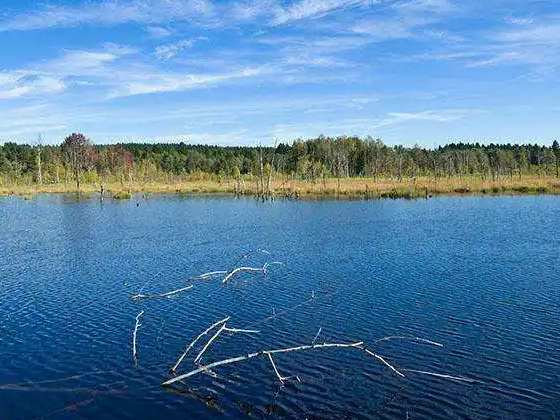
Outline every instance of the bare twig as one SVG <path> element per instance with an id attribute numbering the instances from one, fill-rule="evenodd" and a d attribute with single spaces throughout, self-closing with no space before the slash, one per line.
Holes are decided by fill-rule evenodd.
<path id="1" fill-rule="evenodd" d="M 403 369 L 404 371 L 422 374 L 428 375 L 444 379 L 448 379 L 453 380 L 471 383 L 477 382 L 474 380 L 469 378 L 463 377 L 459 377 L 445 374 L 441 374 L 427 371 L 416 370 L 410 369 Z"/>
<path id="2" fill-rule="evenodd" d="M 283 265 L 283 263 L 278 261 L 274 261 L 272 262 L 268 262 L 264 264 L 262 268 L 248 267 L 238 267 L 233 269 L 229 271 L 222 281 L 222 285 L 223 284 L 227 283 L 232 277 L 238 273 L 243 272 L 260 272 L 266 275 L 267 273 L 267 268 L 272 265 Z"/>
<path id="3" fill-rule="evenodd" d="M 368 349 L 366 348 L 362 348 L 365 352 L 380 361 L 398 375 L 402 377 L 405 377 L 405 375 L 398 371 L 395 367 L 390 364 L 381 356 L 374 353 Z"/>
<path id="4" fill-rule="evenodd" d="M 322 327 L 320 327 L 317 333 L 312 342 L 312 344 L 316 344 L 315 343 L 320 334 L 322 330 Z"/>
<path id="5" fill-rule="evenodd" d="M 387 336 L 389 337 L 384 337 L 376 340 L 372 343 L 374 344 L 385 341 L 398 340 L 402 340 L 415 341 L 440 347 L 444 347 L 443 344 L 423 338 L 411 336 Z"/>
<path id="6" fill-rule="evenodd" d="M 250 333 L 248 334 L 255 333 L 260 333 L 260 331 L 258 330 L 250 330 L 244 329 L 228 328 L 227 327 L 223 330 L 227 332 L 240 333 Z"/>
<path id="7" fill-rule="evenodd" d="M 197 356 L 194 361 L 196 365 L 201 358 L 204 353 L 215 339 L 217 338 L 226 327 L 224 323 L 218 330 L 209 340 Z"/>
<path id="8" fill-rule="evenodd" d="M 202 337 L 206 335 L 212 330 L 218 326 L 218 325 L 223 324 L 228 321 L 231 317 L 227 317 L 213 324 L 204 331 L 197 336 L 187 347 L 184 353 L 180 357 L 176 363 L 170 371 L 170 373 L 174 373 L 182 362 L 184 358 L 187 354 Z"/>
<path id="9" fill-rule="evenodd" d="M 177 294 L 182 292 L 193 288 L 195 286 L 191 285 L 186 287 L 171 291 L 166 293 L 158 294 L 147 295 L 143 294 L 138 294 L 131 297 L 131 300 L 136 301 L 148 299 L 167 298 L 169 298 Z"/>
<path id="10" fill-rule="evenodd" d="M 228 271 L 222 270 L 218 271 L 215 271 L 204 273 L 200 275 L 191 277 L 190 279 L 193 280 L 206 280 L 212 277 L 218 276 L 219 275 L 223 275 L 228 273 Z"/>
<path id="11" fill-rule="evenodd" d="M 239 267 L 234 269 L 227 274 L 222 281 L 222 285 L 223 284 L 227 283 L 230 278 L 236 274 L 240 272 L 260 272 L 264 274 L 266 274 L 266 265 L 261 268 L 245 267 Z"/>
<path id="12" fill-rule="evenodd" d="M 306 345 L 282 349 L 261 351 L 248 354 L 223 360 L 202 366 L 192 371 L 168 380 L 162 383 L 162 386 L 169 386 L 175 383 L 196 375 L 219 366 L 227 365 L 261 356 L 298 351 L 303 351 L 313 349 L 336 348 L 361 348 L 364 342 L 358 342 L 356 343 L 328 343 L 312 345 Z"/>
<path id="13" fill-rule="evenodd" d="M 295 379 L 299 382 L 301 382 L 299 376 L 295 375 L 287 377 L 285 377 L 281 376 L 277 368 L 273 359 L 272 355 L 269 353 L 267 355 L 271 363 L 275 373 L 282 384 L 286 381 L 290 380 L 291 379 Z"/>
<path id="14" fill-rule="evenodd" d="M 137 340 L 137 334 L 138 328 L 142 325 L 140 322 L 140 317 L 143 315 L 144 311 L 142 310 L 136 317 L 136 322 L 135 327 L 133 333 L 133 359 L 136 365 L 137 363 L 137 348 L 136 344 Z"/>

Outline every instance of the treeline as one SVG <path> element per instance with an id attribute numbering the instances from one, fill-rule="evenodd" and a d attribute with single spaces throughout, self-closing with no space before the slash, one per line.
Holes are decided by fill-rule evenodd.
<path id="1" fill-rule="evenodd" d="M 280 144 L 276 147 L 224 147 L 203 145 L 173 144 L 139 144 L 93 145 L 82 134 L 72 134 L 59 146 L 26 145 L 8 142 L 0 147 L 0 183 L 53 183 L 69 182 L 134 181 L 164 180 L 174 176 L 206 173 L 235 179 L 243 175 L 268 176 L 272 173 L 313 181 L 328 177 L 365 177 L 398 179 L 424 177 L 472 176 L 490 179 L 528 175 L 559 176 L 560 148 L 556 140 L 549 147 L 535 144 L 521 145 L 503 144 L 453 143 L 433 149 L 384 145 L 379 139 L 351 137 L 323 137 L 307 140 L 297 140 L 290 144 Z"/>

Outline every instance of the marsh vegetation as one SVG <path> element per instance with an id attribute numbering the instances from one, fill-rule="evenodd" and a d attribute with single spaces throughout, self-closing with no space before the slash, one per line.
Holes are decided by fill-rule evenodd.
<path id="1" fill-rule="evenodd" d="M 433 149 L 416 147 L 389 146 L 373 138 L 342 137 L 336 138 L 323 137 L 270 147 L 225 147 L 178 144 L 141 144 L 93 145 L 84 135 L 74 133 L 59 146 L 35 146 L 6 143 L 0 147 L 0 193 L 30 195 L 39 192 L 109 192 L 116 198 L 129 198 L 137 192 L 219 193 L 240 195 L 303 197 L 380 198 L 413 198 L 444 194 L 527 194 L 560 193 L 560 149 L 556 141 L 549 147 L 537 145 L 451 144 Z"/>

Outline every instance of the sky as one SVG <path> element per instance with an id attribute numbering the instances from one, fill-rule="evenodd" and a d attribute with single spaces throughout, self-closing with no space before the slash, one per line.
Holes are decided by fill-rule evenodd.
<path id="1" fill-rule="evenodd" d="M 266 145 L 303 138 L 346 135 L 371 136 L 391 145 L 399 144 L 432 147 L 454 141 L 551 144 L 560 132 L 560 4 L 557 0 L 239 0 L 0 0 L 0 143 L 10 141 L 34 143 L 59 144 L 71 132 L 83 132 L 96 144 L 122 142 L 178 142 L 226 145 Z"/>

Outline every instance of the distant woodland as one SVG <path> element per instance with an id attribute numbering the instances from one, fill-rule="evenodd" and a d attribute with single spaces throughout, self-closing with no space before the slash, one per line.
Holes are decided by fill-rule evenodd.
<path id="1" fill-rule="evenodd" d="M 107 145 L 94 145 L 84 135 L 76 133 L 69 136 L 60 146 L 19 144 L 8 142 L 0 147 L 0 185 L 76 183 L 79 190 L 81 184 L 90 184 L 140 182 L 163 182 L 177 176 L 194 177 L 210 174 L 217 178 L 234 179 L 250 176 L 265 179 L 273 176 L 313 182 L 327 178 L 341 178 L 364 177 L 379 180 L 410 180 L 419 177 L 431 178 L 474 177 L 486 180 L 521 177 L 525 175 L 559 177 L 560 147 L 556 140 L 549 146 L 536 145 L 452 143 L 435 149 L 419 147 L 388 146 L 380 140 L 371 138 L 345 137 L 332 138 L 322 136 L 315 139 L 297 140 L 290 144 L 279 144 L 275 147 L 225 147 L 204 145 L 174 144 L 142 144 L 134 143 Z"/>

